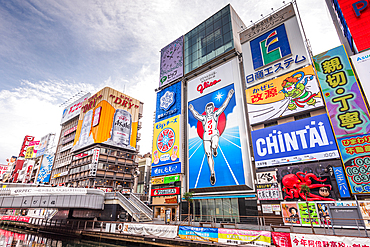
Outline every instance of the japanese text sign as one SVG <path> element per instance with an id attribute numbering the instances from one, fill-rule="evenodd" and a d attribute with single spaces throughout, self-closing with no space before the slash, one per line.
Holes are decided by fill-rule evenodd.
<path id="1" fill-rule="evenodd" d="M 323 94 L 326 105 L 335 134 L 337 138 L 349 136 L 357 134 L 366 134 L 370 126 L 370 119 L 369 114 L 348 58 L 345 50 L 343 46 L 340 46 L 315 56 L 314 57 L 316 70 Z"/>
<path id="2" fill-rule="evenodd" d="M 181 94 L 182 86 L 181 81 L 180 81 L 164 89 L 157 93 L 156 111 L 156 115 L 155 122 L 158 122 L 180 114 L 181 114 Z"/>
<path id="3" fill-rule="evenodd" d="M 312 66 L 308 66 L 284 75 L 277 78 L 250 88 L 246 89 L 246 95 L 250 124 L 255 124 L 278 118 L 287 116 L 311 109 L 324 106 L 314 71 Z"/>
<path id="4" fill-rule="evenodd" d="M 160 78 L 159 87 L 166 85 L 175 80 L 183 76 L 183 35 L 176 40 L 162 49 L 161 51 L 160 74 Z"/>

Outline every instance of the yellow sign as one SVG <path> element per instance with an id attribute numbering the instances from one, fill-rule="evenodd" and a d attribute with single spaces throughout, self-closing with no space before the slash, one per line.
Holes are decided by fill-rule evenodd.
<path id="1" fill-rule="evenodd" d="M 129 149 L 135 149 L 136 147 L 139 117 L 142 112 L 143 103 L 120 92 L 108 87 L 105 87 L 94 95 L 83 102 L 77 128 L 73 150 L 77 150 L 93 143 L 104 143 Z"/>
<path id="2" fill-rule="evenodd" d="M 151 180 L 152 185 L 163 184 L 164 182 L 164 178 L 162 177 L 160 178 L 152 178 L 152 182 Z"/>
<path id="3" fill-rule="evenodd" d="M 153 140 L 152 167 L 179 162 L 180 162 L 180 157 L 179 153 L 180 153 L 179 147 L 180 139 L 180 114 L 171 118 L 155 123 L 154 127 Z"/>
<path id="4" fill-rule="evenodd" d="M 28 147 L 26 151 L 25 158 L 26 159 L 34 158 L 35 156 L 34 150 L 34 146 L 29 146 L 31 147 Z"/>

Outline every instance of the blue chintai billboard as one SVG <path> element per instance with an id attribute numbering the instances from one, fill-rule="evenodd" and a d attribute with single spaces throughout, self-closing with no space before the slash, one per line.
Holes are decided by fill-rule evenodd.
<path id="1" fill-rule="evenodd" d="M 309 161 L 322 160 L 326 159 L 339 158 L 338 150 L 335 141 L 329 120 L 326 114 L 316 116 L 292 122 L 274 126 L 254 131 L 252 131 L 252 138 L 255 162 L 257 168 L 280 165 L 298 162 Z"/>

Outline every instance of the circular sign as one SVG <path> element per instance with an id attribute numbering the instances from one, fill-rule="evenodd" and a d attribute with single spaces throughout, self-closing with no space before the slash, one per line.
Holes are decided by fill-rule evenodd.
<path id="1" fill-rule="evenodd" d="M 157 140 L 157 148 L 160 152 L 164 153 L 169 151 L 173 146 L 175 141 L 175 135 L 174 131 L 170 128 L 166 128 L 159 133 Z"/>

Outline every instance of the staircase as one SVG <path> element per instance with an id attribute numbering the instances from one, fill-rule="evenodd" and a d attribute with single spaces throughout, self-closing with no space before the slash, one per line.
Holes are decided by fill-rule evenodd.
<path id="1" fill-rule="evenodd" d="M 130 202 L 138 208 L 141 212 L 143 214 L 152 221 L 153 219 L 153 210 L 151 209 L 143 202 L 136 196 L 132 193 L 131 192 L 129 199 Z"/>

